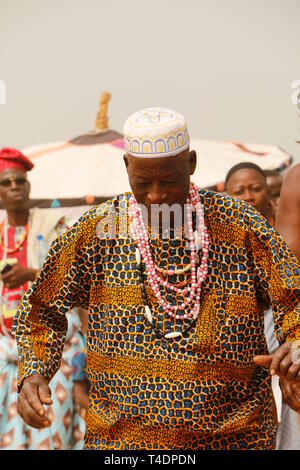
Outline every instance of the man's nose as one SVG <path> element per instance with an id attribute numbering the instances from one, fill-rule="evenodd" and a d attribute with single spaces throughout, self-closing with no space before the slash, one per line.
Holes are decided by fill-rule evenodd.
<path id="1" fill-rule="evenodd" d="M 252 203 L 256 200 L 255 199 L 252 192 L 247 190 L 246 190 L 244 194 L 243 200 L 248 203 Z"/>
<path id="2" fill-rule="evenodd" d="M 18 188 L 19 190 L 19 186 L 15 180 L 11 180 L 10 185 L 10 189 L 14 189 Z"/>
<path id="3" fill-rule="evenodd" d="M 150 203 L 153 204 L 161 204 L 166 200 L 166 196 L 164 191 L 163 189 L 158 187 L 154 187 L 149 190 L 147 197 Z"/>

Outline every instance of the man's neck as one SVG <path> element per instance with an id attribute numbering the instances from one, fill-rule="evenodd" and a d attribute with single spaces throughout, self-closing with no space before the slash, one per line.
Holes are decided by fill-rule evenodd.
<path id="1" fill-rule="evenodd" d="M 11 226 L 24 226 L 28 223 L 29 215 L 29 209 L 24 209 L 26 210 L 18 211 L 7 211 L 7 215 L 8 223 Z"/>

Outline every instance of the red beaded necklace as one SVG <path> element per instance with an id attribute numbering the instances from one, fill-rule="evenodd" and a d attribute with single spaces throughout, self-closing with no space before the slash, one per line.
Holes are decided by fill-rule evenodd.
<path id="1" fill-rule="evenodd" d="M 12 248 L 8 248 L 7 246 L 7 254 L 11 254 L 17 252 L 21 247 L 24 243 L 27 238 L 28 234 L 28 224 L 26 224 L 24 228 L 24 230 L 21 236 L 19 241 L 16 243 L 14 243 L 14 247 Z M 2 223 L 1 226 L 1 232 L 0 247 L 3 252 L 4 250 L 4 246 L 3 237 L 5 228 L 4 227 L 4 223 Z"/>

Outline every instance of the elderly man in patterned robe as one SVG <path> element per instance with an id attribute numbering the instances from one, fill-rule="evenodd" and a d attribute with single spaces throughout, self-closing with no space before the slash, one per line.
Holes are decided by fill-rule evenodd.
<path id="1" fill-rule="evenodd" d="M 270 374 L 279 374 L 291 381 L 299 380 L 300 269 L 297 260 L 277 233 L 257 212 L 245 203 L 226 196 L 197 188 L 190 180 L 196 165 L 196 153 L 189 149 L 189 134 L 184 116 L 166 108 L 147 108 L 129 117 L 124 128 L 126 154 L 124 158 L 132 193 L 122 194 L 89 211 L 65 234 L 53 244 L 40 274 L 24 298 L 14 322 L 19 351 L 19 413 L 29 425 L 41 428 L 50 425 L 45 406 L 51 402 L 49 383 L 59 366 L 66 330 L 65 312 L 76 305 L 89 310 L 87 338 L 87 376 L 89 383 L 89 399 L 85 445 L 89 449 L 271 449 L 275 447 L 277 419 Z M 268 356 L 263 325 L 263 305 L 272 305 L 274 314 L 275 332 L 281 347 L 272 355 Z"/>

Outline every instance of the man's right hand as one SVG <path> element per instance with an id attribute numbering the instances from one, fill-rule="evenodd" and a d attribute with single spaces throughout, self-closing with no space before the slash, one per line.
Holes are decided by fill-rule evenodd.
<path id="1" fill-rule="evenodd" d="M 300 387 L 299 382 L 295 383 L 296 382 L 290 382 L 283 378 L 280 378 L 280 385 L 284 402 L 288 404 L 293 410 L 300 414 Z"/>
<path id="2" fill-rule="evenodd" d="M 52 405 L 51 391 L 46 380 L 43 376 L 36 374 L 25 378 L 20 392 L 18 398 L 18 402 L 17 409 L 19 414 L 27 425 L 40 429 L 51 426 L 51 422 L 43 405 Z"/>

